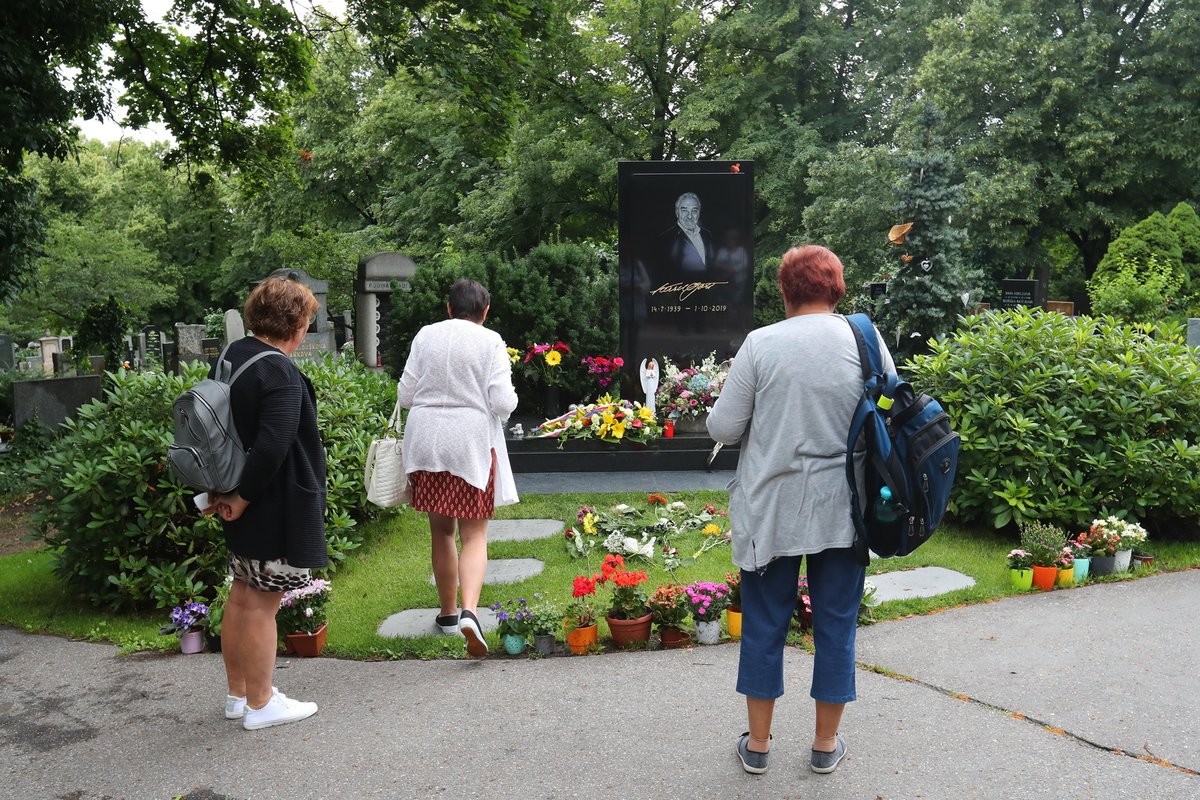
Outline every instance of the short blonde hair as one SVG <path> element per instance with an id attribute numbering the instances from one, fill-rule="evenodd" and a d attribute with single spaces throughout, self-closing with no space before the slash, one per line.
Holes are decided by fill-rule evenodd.
<path id="1" fill-rule="evenodd" d="M 245 325 L 256 334 L 272 339 L 287 339 L 302 326 L 306 327 L 320 306 L 312 291 L 303 284 L 282 276 L 268 277 L 252 291 L 244 306 Z"/>

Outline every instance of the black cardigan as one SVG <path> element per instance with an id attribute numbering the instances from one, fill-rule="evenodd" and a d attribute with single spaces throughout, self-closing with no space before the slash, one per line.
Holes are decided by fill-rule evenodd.
<path id="1" fill-rule="evenodd" d="M 237 431 L 249 453 L 238 492 L 249 504 L 240 519 L 224 524 L 226 546 L 231 552 L 250 558 L 267 560 L 284 559 L 295 567 L 322 567 L 328 565 L 324 523 L 326 499 L 326 468 L 325 453 L 317 424 L 315 391 L 310 381 L 289 358 L 272 356 L 258 360 L 241 375 L 231 390 L 231 407 Z M 230 346 L 226 356 L 234 370 L 259 351 L 280 351 L 250 336 Z"/>

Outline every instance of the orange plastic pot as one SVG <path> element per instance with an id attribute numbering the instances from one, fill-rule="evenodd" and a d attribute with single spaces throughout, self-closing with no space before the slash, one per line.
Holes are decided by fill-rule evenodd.
<path id="1" fill-rule="evenodd" d="M 598 627 L 594 624 L 590 626 L 572 629 L 567 630 L 565 637 L 568 646 L 572 653 L 578 655 L 587 653 L 590 648 L 598 643 Z"/>
<path id="2" fill-rule="evenodd" d="M 1039 589 L 1045 591 L 1053 590 L 1058 575 L 1058 569 L 1053 566 L 1047 567 L 1035 566 L 1032 567 L 1033 573 L 1033 585 Z"/>

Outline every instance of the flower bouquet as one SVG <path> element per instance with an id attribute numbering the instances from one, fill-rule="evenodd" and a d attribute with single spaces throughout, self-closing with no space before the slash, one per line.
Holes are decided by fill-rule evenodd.
<path id="1" fill-rule="evenodd" d="M 662 430 L 661 425 L 651 410 L 639 403 L 614 398 L 604 394 L 596 403 L 576 406 L 567 412 L 544 422 L 531 431 L 532 438 L 558 438 L 560 449 L 567 439 L 596 439 L 615 444 L 626 442 L 644 444 L 661 436 Z"/>
<path id="2" fill-rule="evenodd" d="M 706 582 L 700 581 L 688 585 L 685 590 L 691 615 L 697 623 L 719 621 L 721 613 L 729 606 L 730 589 L 725 583 Z"/>
<path id="3" fill-rule="evenodd" d="M 1080 533 L 1076 539 L 1077 543 L 1084 548 L 1094 557 L 1111 557 L 1115 555 L 1121 538 L 1118 532 L 1107 530 L 1103 520 L 1095 520 L 1089 530 Z"/>
<path id="4" fill-rule="evenodd" d="M 801 631 L 810 630 L 812 626 L 812 611 L 811 598 L 809 594 L 806 575 L 803 574 L 798 577 L 796 610 L 794 615 L 799 625 Z"/>
<path id="5" fill-rule="evenodd" d="M 657 587 L 647 601 L 653 621 L 659 627 L 681 628 L 689 615 L 689 608 L 687 595 L 684 587 L 677 584 L 668 584 Z"/>
<path id="6" fill-rule="evenodd" d="M 665 417 L 674 421 L 696 419 L 710 410 L 719 396 L 728 373 L 728 362 L 716 363 L 714 351 L 699 364 L 682 369 L 664 357 L 662 380 L 656 394 L 656 409 Z"/>
<path id="7" fill-rule="evenodd" d="M 734 610 L 741 611 L 741 597 L 740 590 L 741 572 L 731 572 L 725 573 L 725 582 L 729 590 L 729 607 Z"/>
<path id="8" fill-rule="evenodd" d="M 578 576 L 573 580 L 572 593 L 573 600 L 568 604 L 564 616 L 564 624 L 568 632 L 581 628 L 588 628 L 596 625 L 596 615 L 590 600 L 596 593 L 596 581 L 586 576 Z"/>
<path id="9" fill-rule="evenodd" d="M 648 496 L 648 509 L 643 511 L 622 503 L 607 510 L 584 506 L 578 510 L 575 524 L 564 531 L 564 540 L 568 553 L 577 558 L 586 557 L 596 548 L 629 559 L 638 557 L 652 562 L 658 553 L 662 553 L 665 567 L 670 570 L 692 563 L 709 550 L 729 544 L 731 534 L 719 522 L 727 513 L 707 503 L 699 510 L 693 510 L 681 501 L 669 502 L 658 493 Z M 686 560 L 680 556 L 675 540 L 688 535 L 688 551 L 693 554 Z"/>
<path id="10" fill-rule="evenodd" d="M 529 373 L 540 379 L 545 386 L 558 386 L 562 375 L 564 356 L 570 355 L 570 349 L 564 342 L 557 341 L 552 344 L 530 344 L 521 358 L 521 362 Z M 514 355 L 510 349 L 509 355 L 512 360 Z"/>
<path id="11" fill-rule="evenodd" d="M 1010 551 L 1007 557 L 1007 563 L 1010 570 L 1024 571 L 1030 569 L 1033 563 L 1032 556 L 1029 552 L 1023 549 L 1018 548 Z"/>
<path id="12" fill-rule="evenodd" d="M 1032 567 L 1056 568 L 1066 539 L 1065 533 L 1059 528 L 1053 525 L 1036 521 L 1020 523 L 1020 537 L 1021 549 L 1027 551 L 1030 555 Z"/>
<path id="13" fill-rule="evenodd" d="M 619 376 L 620 369 L 625 365 L 622 357 L 589 356 L 581 359 L 581 364 L 587 368 L 587 373 L 597 381 L 602 392 Z"/>
<path id="14" fill-rule="evenodd" d="M 280 633 L 285 635 L 298 633 L 315 634 L 327 621 L 327 606 L 331 585 L 329 581 L 321 579 L 313 579 L 307 586 L 284 593 L 277 616 L 277 624 Z"/>

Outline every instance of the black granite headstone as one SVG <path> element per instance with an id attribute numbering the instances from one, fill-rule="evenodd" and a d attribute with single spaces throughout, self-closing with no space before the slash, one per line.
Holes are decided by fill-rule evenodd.
<path id="1" fill-rule="evenodd" d="M 873 282 L 869 284 L 870 299 L 874 301 L 884 297 L 886 294 L 887 286 L 887 282 Z"/>
<path id="2" fill-rule="evenodd" d="M 754 324 L 753 307 L 754 278 L 753 161 L 705 161 L 701 162 L 620 162 L 618 166 L 619 216 L 621 354 L 625 362 L 623 379 L 629 396 L 641 396 L 637 370 L 645 358 L 666 356 L 685 366 L 715 351 L 718 361 L 733 356 Z"/>
<path id="3" fill-rule="evenodd" d="M 1001 296 L 999 308 L 1004 309 L 1011 309 L 1019 307 L 1033 307 L 1042 305 L 1040 285 L 1038 281 L 1025 279 L 1004 279 L 1000 282 Z"/>

